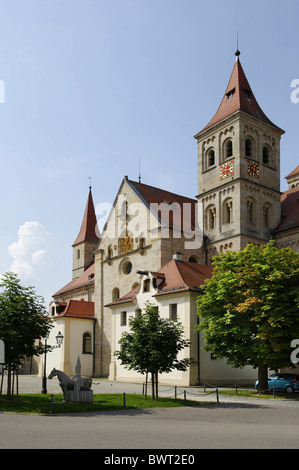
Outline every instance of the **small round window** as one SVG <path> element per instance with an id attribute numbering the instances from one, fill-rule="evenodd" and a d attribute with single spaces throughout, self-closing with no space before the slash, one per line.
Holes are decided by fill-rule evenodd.
<path id="1" fill-rule="evenodd" d="M 123 273 L 127 275 L 131 273 L 132 269 L 132 263 L 128 260 L 126 260 L 122 263 L 121 268 L 122 273 Z"/>

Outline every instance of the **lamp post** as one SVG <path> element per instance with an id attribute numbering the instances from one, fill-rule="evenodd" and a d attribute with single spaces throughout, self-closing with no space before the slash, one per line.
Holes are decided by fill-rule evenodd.
<path id="1" fill-rule="evenodd" d="M 42 388 L 41 393 L 43 394 L 47 394 L 47 385 L 46 366 L 47 344 L 47 338 L 45 338 L 44 347 L 44 366 L 42 382 Z M 55 348 L 60 348 L 63 342 L 64 337 L 60 331 L 59 331 L 57 335 L 56 336 L 56 341 L 57 345 L 56 346 L 52 346 L 53 350 Z"/>

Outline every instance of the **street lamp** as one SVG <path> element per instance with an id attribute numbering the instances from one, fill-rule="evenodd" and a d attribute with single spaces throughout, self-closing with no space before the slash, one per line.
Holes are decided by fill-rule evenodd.
<path id="1" fill-rule="evenodd" d="M 63 342 L 64 337 L 60 331 L 59 331 L 57 335 L 56 336 L 56 340 L 57 346 L 55 346 L 60 348 Z"/>
<path id="2" fill-rule="evenodd" d="M 42 382 L 42 388 L 41 393 L 43 394 L 47 394 L 47 385 L 46 366 L 47 344 L 47 338 L 45 338 L 44 347 L 44 368 Z M 57 345 L 56 346 L 52 346 L 52 349 L 56 348 L 60 348 L 63 342 L 64 337 L 60 331 L 59 331 L 57 335 L 56 336 L 56 341 Z"/>

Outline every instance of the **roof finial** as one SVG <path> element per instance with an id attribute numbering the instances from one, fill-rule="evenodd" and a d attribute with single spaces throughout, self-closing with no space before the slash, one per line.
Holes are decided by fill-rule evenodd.
<path id="1" fill-rule="evenodd" d="M 238 30 L 237 32 L 237 49 L 235 53 L 236 57 L 236 61 L 240 60 L 239 59 L 240 53 L 238 46 Z"/>
<path id="2" fill-rule="evenodd" d="M 89 189 L 91 190 L 92 189 L 91 182 L 91 177 L 88 177 L 90 181 L 90 184 Z"/>
<path id="3" fill-rule="evenodd" d="M 141 169 L 140 156 L 139 157 L 139 183 L 141 183 Z"/>

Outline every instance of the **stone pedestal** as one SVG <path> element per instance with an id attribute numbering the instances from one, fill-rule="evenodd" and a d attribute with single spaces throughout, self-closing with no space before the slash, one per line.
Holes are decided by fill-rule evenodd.
<path id="1" fill-rule="evenodd" d="M 93 401 L 93 391 L 84 389 L 85 390 L 75 390 L 75 386 L 73 390 L 67 390 L 65 397 L 65 401 L 68 402 L 88 403 L 92 403 Z"/>

